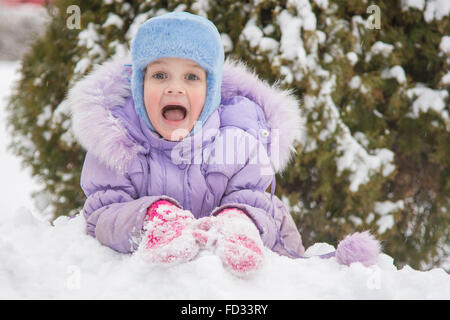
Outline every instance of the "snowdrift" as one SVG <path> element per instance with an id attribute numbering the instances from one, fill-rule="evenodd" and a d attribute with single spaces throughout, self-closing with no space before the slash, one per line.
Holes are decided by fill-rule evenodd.
<path id="1" fill-rule="evenodd" d="M 316 257 L 296 260 L 276 255 L 266 249 L 266 262 L 259 272 L 246 279 L 237 278 L 224 269 L 218 257 L 206 251 L 202 252 L 195 260 L 178 266 L 166 267 L 148 264 L 136 255 L 125 255 L 116 253 L 85 233 L 85 222 L 82 214 L 72 218 L 61 217 L 54 221 L 54 225 L 36 218 L 31 211 L 23 207 L 12 214 L 0 213 L 0 299 L 206 299 L 414 299 L 450 299 L 450 276 L 442 269 L 420 272 L 408 267 L 398 270 L 393 264 L 393 259 L 387 255 L 380 254 L 376 265 L 368 268 L 359 263 L 354 263 L 349 267 L 338 264 L 334 258 L 325 260 Z M 332 246 L 322 243 L 308 248 L 307 255 L 313 255 L 334 250 Z"/>

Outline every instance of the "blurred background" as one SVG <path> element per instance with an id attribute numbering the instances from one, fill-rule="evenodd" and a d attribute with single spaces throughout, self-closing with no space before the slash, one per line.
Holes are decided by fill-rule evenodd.
<path id="1" fill-rule="evenodd" d="M 220 31 L 227 56 L 245 61 L 261 78 L 291 90 L 298 96 L 305 126 L 296 146 L 297 154 L 285 172 L 277 177 L 277 194 L 289 207 L 307 247 L 316 242 L 326 242 L 334 245 L 348 233 L 369 229 L 381 239 L 386 253 L 393 257 L 398 268 L 407 264 L 422 271 L 439 266 L 450 271 L 450 107 L 450 2 L 446 0 L 341 1 L 337 0 L 180 1 L 174 0 L 125 1 L 121 0 L 69 1 L 24 1 L 0 0 L 0 64 L 1 124 L 2 182 L 0 212 L 33 202 L 35 215 L 48 220 L 64 215 L 76 215 L 83 206 L 84 197 L 79 186 L 80 173 L 85 154 L 71 134 L 70 112 L 64 102 L 68 89 L 96 65 L 117 56 L 127 55 L 129 44 L 139 25 L 148 18 L 170 11 L 187 11 L 207 17 L 214 22 Z"/>
<path id="2" fill-rule="evenodd" d="M 42 36 L 49 21 L 49 17 L 43 1 L 24 1 L 0 0 L 0 126 L 0 178 L 4 182 L 0 184 L 0 215 L 5 216 L 9 213 L 23 211 L 24 208 L 34 213 L 38 213 L 32 194 L 43 187 L 32 176 L 31 168 L 21 161 L 23 159 L 12 153 L 7 147 L 11 142 L 11 135 L 7 131 L 6 106 L 15 82 L 20 79 L 20 60 L 27 51 L 34 40 L 38 37 Z"/>
<path id="3" fill-rule="evenodd" d="M 49 17 L 44 7 L 44 1 L 32 0 L 27 1 L 11 0 L 0 0 L 0 61 L 11 61 L 20 60 L 23 54 L 24 54 L 34 38 L 40 35 L 44 32 L 46 23 Z"/>

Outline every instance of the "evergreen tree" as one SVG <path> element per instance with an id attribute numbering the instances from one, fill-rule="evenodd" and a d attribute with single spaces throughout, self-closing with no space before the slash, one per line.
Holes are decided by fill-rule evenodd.
<path id="1" fill-rule="evenodd" d="M 77 213 L 85 201 L 78 182 L 85 153 L 75 141 L 70 130 L 70 113 L 64 102 L 67 90 L 96 64 L 116 55 L 123 55 L 139 25 L 148 18 L 171 10 L 182 10 L 206 16 L 215 23 L 222 35 L 227 56 L 245 60 L 261 77 L 273 84 L 277 80 L 282 88 L 293 90 L 302 101 L 301 108 L 305 126 L 304 134 L 298 138 L 297 154 L 285 172 L 278 178 L 277 194 L 290 208 L 306 246 L 319 242 L 337 243 L 344 235 L 355 231 L 369 229 L 383 241 L 384 251 L 394 257 L 397 266 L 407 264 L 423 270 L 438 265 L 449 256 L 450 240 L 450 129 L 449 106 L 450 72 L 450 16 L 436 1 L 418 2 L 399 1 L 375 2 L 326 0 L 180 1 L 73 1 L 59 0 L 48 7 L 52 20 L 44 36 L 36 41 L 22 62 L 22 77 L 9 104 L 9 121 L 14 140 L 11 147 L 44 183 L 51 205 L 47 210 L 56 215 Z M 80 8 L 80 29 L 69 28 L 67 8 L 73 4 Z"/>

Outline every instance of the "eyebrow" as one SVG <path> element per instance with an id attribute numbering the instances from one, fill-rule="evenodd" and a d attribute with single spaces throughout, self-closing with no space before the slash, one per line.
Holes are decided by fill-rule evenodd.
<path id="1" fill-rule="evenodd" d="M 146 68 L 150 67 L 150 66 L 162 64 L 167 64 L 163 61 L 157 60 L 155 61 L 154 61 L 148 64 Z M 196 68 L 202 70 L 204 70 L 201 66 L 195 63 L 187 62 L 189 63 L 187 63 L 189 67 Z"/>
<path id="2" fill-rule="evenodd" d="M 147 67 L 149 67 L 155 65 L 161 64 L 165 64 L 164 62 L 157 60 L 155 61 L 154 61 L 148 64 Z"/>

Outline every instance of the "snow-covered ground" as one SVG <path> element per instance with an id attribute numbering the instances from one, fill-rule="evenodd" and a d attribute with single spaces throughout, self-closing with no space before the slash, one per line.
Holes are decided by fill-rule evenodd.
<path id="1" fill-rule="evenodd" d="M 6 112 L 5 108 L 7 101 L 7 97 L 10 93 L 11 87 L 18 76 L 18 69 L 20 66 L 18 62 L 12 62 L 0 61 L 0 152 L 0 175 L 2 183 L 0 183 L 0 216 L 14 212 L 21 207 L 31 210 L 35 209 L 30 195 L 32 191 L 37 191 L 37 184 L 32 180 L 29 168 L 21 168 L 20 159 L 11 154 L 7 147 L 11 139 L 6 130 Z"/>
<path id="2" fill-rule="evenodd" d="M 301 260 L 292 260 L 267 251 L 265 264 L 259 272 L 246 279 L 237 278 L 224 269 L 218 257 L 208 252 L 201 252 L 198 258 L 188 263 L 172 267 L 149 265 L 137 256 L 121 255 L 104 246 L 85 234 L 85 222 L 79 215 L 72 218 L 60 217 L 53 224 L 34 218 L 39 215 L 32 203 L 30 193 L 38 187 L 31 179 L 28 171 L 21 168 L 18 159 L 5 150 L 8 140 L 5 127 L 5 97 L 10 93 L 10 86 L 17 76 L 16 70 L 19 64 L 15 62 L 0 62 L 0 174 L 1 180 L 0 191 L 0 299 L 225 299 L 450 299 L 450 276 L 442 269 L 420 272 L 407 267 L 399 270 L 394 266 L 392 258 L 384 254 L 380 254 L 377 265 L 367 268 L 357 262 L 348 267 L 340 265 L 333 259 L 323 260 L 316 258 Z M 331 251 L 335 249 L 327 244 L 316 244 L 306 252 L 312 255 Z"/>

